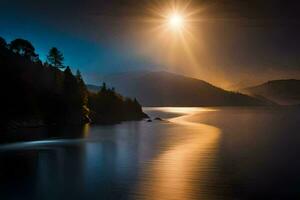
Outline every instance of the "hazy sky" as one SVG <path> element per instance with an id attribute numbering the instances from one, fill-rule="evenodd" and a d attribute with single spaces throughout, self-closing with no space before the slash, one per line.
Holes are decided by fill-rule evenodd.
<path id="1" fill-rule="evenodd" d="M 65 63 L 72 66 L 72 69 L 80 69 L 88 82 L 95 82 L 92 78 L 96 73 L 104 74 L 132 70 L 168 70 L 189 75 L 203 79 L 223 87 L 239 84 L 243 85 L 275 78 L 300 78 L 300 2 L 287 0 L 196 0 L 192 1 L 132 0 L 87 0 L 83 1 L 75 0 L 0 0 L 0 36 L 4 37 L 8 42 L 17 37 L 25 38 L 31 41 L 43 60 L 49 49 L 53 46 L 58 47 L 65 55 Z M 184 5 L 190 1 L 188 12 L 197 11 L 193 18 L 198 20 L 191 24 L 190 33 L 194 39 L 187 39 L 186 46 L 179 44 L 172 48 L 157 37 L 161 33 L 152 31 L 153 25 L 145 21 L 157 17 L 171 4 Z M 157 16 L 151 12 L 152 8 L 156 8 Z M 163 40 L 167 40 L 169 36 L 165 35 Z"/>

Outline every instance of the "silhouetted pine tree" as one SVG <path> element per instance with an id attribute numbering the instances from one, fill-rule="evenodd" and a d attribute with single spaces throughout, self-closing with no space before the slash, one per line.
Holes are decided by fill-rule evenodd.
<path id="1" fill-rule="evenodd" d="M 84 115 L 86 119 L 90 118 L 88 117 L 89 113 L 88 102 L 88 91 L 83 79 L 79 70 L 77 70 L 76 75 L 76 77 L 79 89 L 79 93 L 82 106 L 82 111 L 83 117 Z"/>
<path id="2" fill-rule="evenodd" d="M 55 47 L 54 47 L 50 49 L 49 54 L 48 52 L 47 60 L 50 64 L 51 65 L 56 68 L 65 68 L 63 64 L 63 62 L 64 58 L 62 53 Z"/>

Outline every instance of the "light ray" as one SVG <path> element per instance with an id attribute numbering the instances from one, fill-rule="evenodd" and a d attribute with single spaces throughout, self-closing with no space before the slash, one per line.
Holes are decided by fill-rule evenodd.
<path id="1" fill-rule="evenodd" d="M 201 71 L 200 60 L 198 53 L 203 43 L 199 43 L 199 34 L 201 30 L 199 26 L 203 20 L 200 15 L 204 8 L 196 7 L 192 0 L 171 0 L 163 2 L 157 1 L 148 7 L 149 14 L 147 18 L 142 19 L 146 26 L 145 33 L 147 37 L 152 43 L 150 44 L 154 49 L 159 51 L 154 52 L 157 56 L 158 62 L 159 62 L 170 71 L 178 71 L 197 74 Z"/>

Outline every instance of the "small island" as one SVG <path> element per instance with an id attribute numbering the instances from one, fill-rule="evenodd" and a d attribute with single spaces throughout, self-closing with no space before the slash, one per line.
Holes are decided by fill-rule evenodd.
<path id="1" fill-rule="evenodd" d="M 4 132 L 22 127 L 56 126 L 59 125 L 82 125 L 86 123 L 101 124 L 111 124 L 131 120 L 140 120 L 148 116 L 143 112 L 138 100 L 124 97 L 116 92 L 114 88 L 108 88 L 104 82 L 99 91 L 95 92 L 89 92 L 79 70 L 74 75 L 70 67 L 63 64 L 64 58 L 62 53 L 55 47 L 51 48 L 48 54 L 46 62 L 42 62 L 36 52 L 34 47 L 29 41 L 22 39 L 15 39 L 7 45 L 6 40 L 0 37 L 0 52 L 1 88 L 2 94 L 1 103 L 2 107 L 1 111 L 1 128 Z"/>

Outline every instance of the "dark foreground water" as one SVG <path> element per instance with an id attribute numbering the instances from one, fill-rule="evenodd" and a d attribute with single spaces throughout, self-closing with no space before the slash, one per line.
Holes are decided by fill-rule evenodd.
<path id="1" fill-rule="evenodd" d="M 295 108 L 149 108 L 145 111 L 154 117 L 159 116 L 169 121 L 137 122 L 128 122 L 112 126 L 86 126 L 82 131 L 83 139 L 66 139 L 19 143 L 0 146 L 0 200 L 13 199 L 113 199 L 168 199 L 172 200 L 197 199 L 300 199 L 300 110 Z"/>

